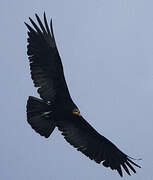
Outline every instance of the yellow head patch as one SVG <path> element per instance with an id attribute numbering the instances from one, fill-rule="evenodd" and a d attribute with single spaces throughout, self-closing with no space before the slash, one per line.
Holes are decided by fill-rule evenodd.
<path id="1" fill-rule="evenodd" d="M 76 115 L 81 116 L 80 113 L 79 109 L 75 108 L 73 111 L 73 114 Z"/>

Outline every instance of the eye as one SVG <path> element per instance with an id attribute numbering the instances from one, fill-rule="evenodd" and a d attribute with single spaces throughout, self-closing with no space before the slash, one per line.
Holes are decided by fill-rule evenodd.
<path id="1" fill-rule="evenodd" d="M 80 116 L 80 112 L 79 109 L 76 108 L 73 110 L 73 114 L 76 115 Z"/>

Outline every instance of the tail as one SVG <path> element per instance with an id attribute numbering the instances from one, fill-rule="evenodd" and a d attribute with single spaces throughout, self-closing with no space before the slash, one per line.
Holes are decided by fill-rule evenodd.
<path id="1" fill-rule="evenodd" d="M 30 96 L 27 102 L 27 120 L 28 122 L 34 130 L 42 136 L 48 138 L 55 128 L 55 122 L 52 116 L 51 115 L 51 105 L 50 105 L 42 100 L 34 97 Z"/>

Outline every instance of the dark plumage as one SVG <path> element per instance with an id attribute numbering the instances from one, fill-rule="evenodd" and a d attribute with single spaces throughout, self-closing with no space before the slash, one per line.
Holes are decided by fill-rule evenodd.
<path id="1" fill-rule="evenodd" d="M 30 17 L 29 19 L 33 26 L 32 27 L 25 23 L 28 29 L 28 40 L 27 53 L 29 58 L 31 74 L 31 77 L 34 83 L 35 87 L 38 87 L 38 92 L 41 98 L 29 97 L 27 104 L 27 120 L 33 129 L 41 135 L 48 138 L 55 128 L 56 126 L 61 132 L 65 139 L 72 145 L 92 160 L 98 163 L 102 163 L 105 167 L 109 167 L 113 170 L 117 170 L 121 177 L 123 176 L 122 172 L 122 168 L 130 175 L 129 169 L 136 173 L 136 172 L 133 166 L 140 167 L 140 166 L 133 162 L 130 157 L 125 154 L 118 149 L 115 145 L 103 136 L 98 133 L 80 114 L 78 108 L 71 99 L 65 79 L 63 71 L 63 67 L 61 61 L 57 48 L 54 36 L 52 25 L 52 20 L 49 27 L 44 12 L 44 26 L 36 13 L 37 22 L 38 20 L 39 28 Z"/>

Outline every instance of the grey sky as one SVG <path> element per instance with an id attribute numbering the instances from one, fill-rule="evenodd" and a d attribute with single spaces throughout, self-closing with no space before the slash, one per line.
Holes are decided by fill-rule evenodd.
<path id="1" fill-rule="evenodd" d="M 103 179 L 108 180 L 112 179 L 116 180 L 121 179 L 117 173 L 103 167 L 90 160 L 67 143 L 56 129 L 49 139 L 45 139 L 33 131 L 26 121 L 26 115 L 25 108 L 27 99 L 29 95 L 38 96 L 30 78 L 28 61 L 26 53 L 26 46 L 27 30 L 23 23 L 24 21 L 28 22 L 28 16 L 34 18 L 34 13 L 38 13 L 41 18 L 45 9 L 49 21 L 52 16 L 56 40 L 63 64 L 66 78 L 73 99 L 79 107 L 84 117 L 103 135 L 108 138 L 113 142 L 123 151 L 129 155 L 136 158 L 141 158 L 144 160 L 135 162 L 142 166 L 142 169 L 137 169 L 137 174 L 129 177 L 126 174 L 123 179 L 140 180 L 151 180 L 153 177 L 153 111 L 153 9 L 153 1 L 149 0 L 79 0 L 75 1 L 71 0 L 45 0 L 47 1 L 26 0 L 18 1 L 2 0 L 0 4 L 1 39 L 0 44 L 1 53 L 0 54 L 1 64 L 0 69 L 1 95 L 0 106 L 1 110 L 0 143 L 0 177 L 4 180 L 57 180 L 61 179 L 82 180 L 86 179 L 90 180 Z"/>

